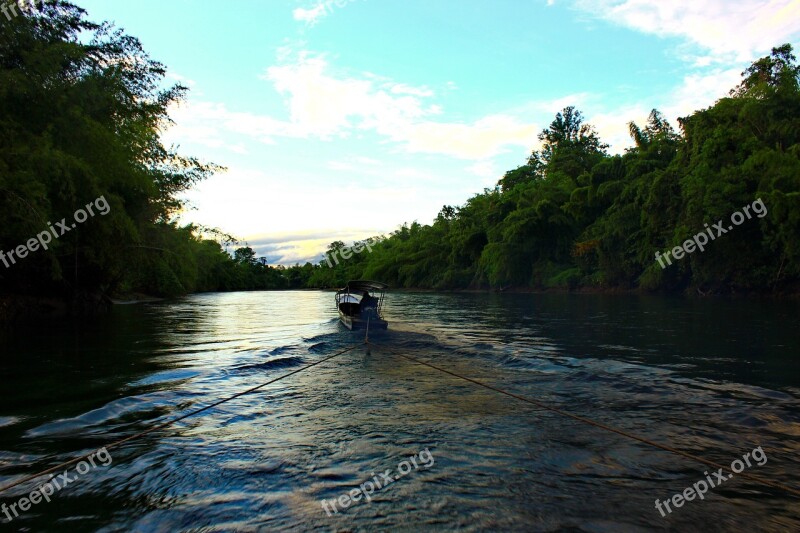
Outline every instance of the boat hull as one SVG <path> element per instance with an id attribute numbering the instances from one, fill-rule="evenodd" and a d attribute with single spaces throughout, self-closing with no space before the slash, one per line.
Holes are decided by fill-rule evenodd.
<path id="1" fill-rule="evenodd" d="M 366 329 L 368 325 L 370 330 L 376 330 L 380 329 L 385 330 L 388 328 L 388 322 L 384 320 L 372 318 L 366 319 L 359 317 L 350 316 L 340 312 L 339 314 L 341 323 L 347 328 L 351 330 L 355 330 Z"/>

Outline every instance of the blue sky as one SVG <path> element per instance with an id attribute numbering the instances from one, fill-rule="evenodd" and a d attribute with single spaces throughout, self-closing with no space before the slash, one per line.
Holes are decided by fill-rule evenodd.
<path id="1" fill-rule="evenodd" d="M 163 133 L 165 143 L 179 145 L 183 153 L 228 167 L 187 195 L 193 208 L 182 215 L 184 221 L 218 227 L 243 239 L 275 265 L 318 260 L 329 241 L 349 241 L 392 231 L 404 222 L 430 223 L 444 204 L 460 205 L 524 161 L 538 143 L 536 136 L 565 105 L 576 105 L 616 153 L 628 146 L 627 121 L 643 121 L 654 106 L 673 119 L 710 105 L 738 82 L 740 72 L 754 59 L 785 42 L 800 43 L 800 0 L 425 0 L 242 0 L 226 3 L 209 0 L 76 0 L 95 21 L 108 20 L 140 39 L 151 56 L 169 67 L 168 83 L 180 81 L 191 88 L 186 102 L 170 111 L 176 125 Z"/>

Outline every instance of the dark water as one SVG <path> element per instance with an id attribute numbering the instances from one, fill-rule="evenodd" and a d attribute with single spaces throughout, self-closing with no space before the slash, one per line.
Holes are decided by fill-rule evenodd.
<path id="1" fill-rule="evenodd" d="M 705 478 L 707 467 L 475 386 L 415 364 L 374 346 L 370 356 L 361 346 L 353 352 L 111 451 L 112 464 L 91 469 L 76 481 L 0 528 L 9 531 L 241 531 L 296 530 L 635 531 L 800 530 L 800 498 L 736 476 L 664 517 L 653 506 Z M 389 296 L 390 331 L 371 335 L 372 340 L 479 380 L 726 464 L 760 446 L 768 461 L 744 471 L 800 488 L 800 323 L 797 303 L 741 300 L 690 300 L 626 296 L 402 293 Z M 337 325 L 331 292 L 200 294 L 173 302 L 116 308 L 113 315 L 92 324 L 44 324 L 7 331 L 0 337 L 0 486 L 186 412 L 294 370 L 363 339 Z M 383 471 L 409 470 L 409 474 L 329 517 L 319 502 L 342 496 Z M 39 484 L 0 493 L 1 504 L 12 505 Z M 432 459 L 422 465 L 424 449 Z"/>

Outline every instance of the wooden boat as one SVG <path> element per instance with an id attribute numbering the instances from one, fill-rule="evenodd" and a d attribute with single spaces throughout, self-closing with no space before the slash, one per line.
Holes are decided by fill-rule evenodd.
<path id="1" fill-rule="evenodd" d="M 335 300 L 340 319 L 343 325 L 349 329 L 366 329 L 368 324 L 369 329 L 387 329 L 389 323 L 382 317 L 382 307 L 388 285 L 380 282 L 365 280 L 354 280 L 347 283 L 346 287 L 336 292 Z"/>

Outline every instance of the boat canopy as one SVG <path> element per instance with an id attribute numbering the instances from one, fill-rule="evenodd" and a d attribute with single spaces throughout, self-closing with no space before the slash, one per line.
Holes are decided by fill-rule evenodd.
<path id="1" fill-rule="evenodd" d="M 384 283 L 375 281 L 365 280 L 352 280 L 347 282 L 347 286 L 339 292 L 345 292 L 366 291 L 384 291 L 388 289 L 388 285 Z"/>
<path id="2" fill-rule="evenodd" d="M 349 303 L 355 304 L 359 304 L 361 299 L 357 296 L 353 294 L 342 294 L 338 299 L 338 304 Z"/>
<path id="3" fill-rule="evenodd" d="M 385 295 L 388 285 L 384 283 L 370 280 L 350 280 L 344 288 L 337 291 L 335 298 L 337 308 L 342 312 L 346 312 L 350 314 L 364 311 L 368 308 L 375 308 L 379 318 L 380 316 Z"/>

